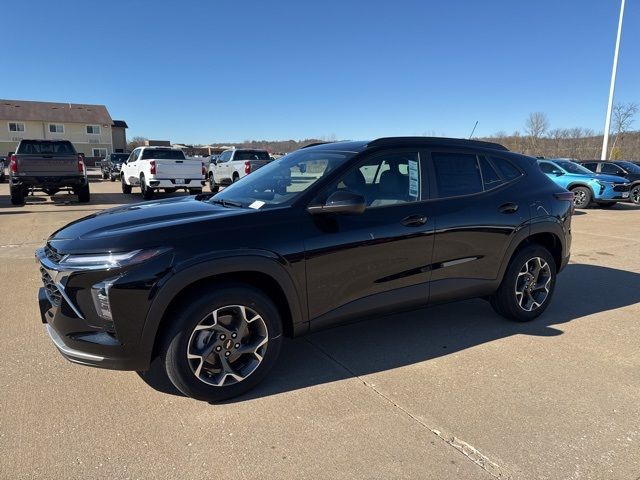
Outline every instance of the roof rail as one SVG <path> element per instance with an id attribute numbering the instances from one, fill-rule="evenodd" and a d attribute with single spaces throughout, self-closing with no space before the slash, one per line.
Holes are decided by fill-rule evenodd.
<path id="1" fill-rule="evenodd" d="M 407 136 L 405 137 L 385 137 L 379 138 L 368 143 L 367 147 L 369 147 L 394 145 L 400 143 L 419 143 L 427 145 L 458 146 L 471 146 L 494 149 L 508 151 L 508 149 L 502 145 L 497 143 L 477 140 L 473 140 L 457 138 L 437 137 L 411 137 Z"/>

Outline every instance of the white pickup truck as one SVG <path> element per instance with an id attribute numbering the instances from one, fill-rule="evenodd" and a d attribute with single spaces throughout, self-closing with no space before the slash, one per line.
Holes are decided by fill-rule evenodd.
<path id="1" fill-rule="evenodd" d="M 182 150 L 176 148 L 164 147 L 145 146 L 134 149 L 128 158 L 122 165 L 120 175 L 123 193 L 130 194 L 133 186 L 139 186 L 144 199 L 152 199 L 156 190 L 162 189 L 166 192 L 174 192 L 178 189 L 183 189 L 192 194 L 200 194 L 205 183 L 206 168 L 201 160 L 190 159 L 186 158 Z"/>
<path id="2" fill-rule="evenodd" d="M 208 173 L 208 181 L 212 192 L 217 192 L 220 186 L 225 186 L 232 183 L 263 166 L 270 162 L 271 158 L 269 154 L 266 150 L 249 149 L 233 149 L 224 151 L 217 160 L 212 160 L 209 166 Z"/>

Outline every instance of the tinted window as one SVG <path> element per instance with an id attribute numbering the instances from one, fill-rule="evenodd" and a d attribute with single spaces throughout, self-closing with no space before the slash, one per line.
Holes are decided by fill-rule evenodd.
<path id="1" fill-rule="evenodd" d="M 521 171 L 509 161 L 503 158 L 499 157 L 492 157 L 491 159 L 494 164 L 505 181 L 510 181 L 519 177 L 523 175 Z"/>
<path id="2" fill-rule="evenodd" d="M 21 154 L 51 154 L 70 155 L 74 155 L 75 151 L 70 142 L 33 141 L 27 140 L 22 140 L 16 153 Z"/>
<path id="3" fill-rule="evenodd" d="M 478 162 L 476 155 L 471 154 L 453 153 L 444 153 L 432 152 L 432 159 L 435 172 L 435 180 L 437 188 L 437 193 L 440 198 L 474 194 L 484 191 Z"/>
<path id="4" fill-rule="evenodd" d="M 267 161 L 271 159 L 270 158 L 268 152 L 264 151 L 236 151 L 236 156 L 235 154 L 234 160 L 263 160 Z"/>
<path id="5" fill-rule="evenodd" d="M 580 165 L 572 161 L 568 160 L 555 160 L 554 162 L 564 169 L 566 171 L 570 173 L 577 174 L 586 174 L 590 175 L 592 172 Z"/>
<path id="6" fill-rule="evenodd" d="M 596 172 L 597 168 L 597 163 L 595 162 L 591 162 L 587 163 L 582 163 L 583 166 L 593 172 Z"/>
<path id="7" fill-rule="evenodd" d="M 620 162 L 615 162 L 620 165 L 624 168 L 629 172 L 634 173 L 640 173 L 640 166 L 636 164 L 626 161 L 618 161 Z"/>
<path id="8" fill-rule="evenodd" d="M 554 171 L 559 171 L 559 168 L 552 164 L 547 162 L 540 162 L 539 165 L 540 168 L 543 173 L 547 173 L 550 174 L 556 172 Z"/>
<path id="9" fill-rule="evenodd" d="M 482 175 L 483 182 L 485 191 L 494 188 L 502 183 L 502 181 L 497 173 L 493 167 L 484 156 L 480 156 L 479 158 Z"/>
<path id="10" fill-rule="evenodd" d="M 145 149 L 142 154 L 142 159 L 178 159 L 183 160 L 185 159 L 184 154 L 181 150 L 163 149 Z"/>
<path id="11" fill-rule="evenodd" d="M 220 162 L 226 162 L 230 159 L 233 152 L 231 151 L 226 151 L 222 153 L 220 157 Z"/>
<path id="12" fill-rule="evenodd" d="M 601 173 L 616 175 L 624 175 L 624 173 L 620 168 L 615 165 L 607 163 L 603 163 L 601 169 Z"/>

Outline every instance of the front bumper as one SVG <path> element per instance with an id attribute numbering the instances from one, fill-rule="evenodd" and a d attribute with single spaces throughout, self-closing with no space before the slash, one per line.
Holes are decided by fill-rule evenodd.
<path id="1" fill-rule="evenodd" d="M 599 201 L 625 201 L 629 200 L 631 184 L 617 184 L 609 185 L 611 184 L 603 185 L 597 183 L 594 187 L 594 200 Z"/>
<path id="2" fill-rule="evenodd" d="M 149 367 L 153 342 L 143 341 L 142 334 L 147 314 L 153 299 L 151 292 L 161 279 L 168 274 L 171 255 L 161 255 L 147 262 L 128 269 L 89 271 L 72 271 L 61 269 L 56 262 L 47 256 L 44 249 L 38 249 L 36 254 L 44 284 L 38 291 L 38 301 L 41 320 L 54 344 L 63 356 L 71 362 L 103 368 L 121 370 L 145 370 Z M 113 322 L 106 321 L 98 316 L 92 298 L 91 287 L 104 280 L 116 278 L 109 292 Z"/>

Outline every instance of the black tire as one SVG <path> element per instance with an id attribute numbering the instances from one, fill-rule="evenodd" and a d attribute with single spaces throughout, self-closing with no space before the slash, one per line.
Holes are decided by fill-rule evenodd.
<path id="1" fill-rule="evenodd" d="M 0 183 L 4 183 L 6 178 L 6 176 L 3 172 L 0 176 Z"/>
<path id="2" fill-rule="evenodd" d="M 602 208 L 610 208 L 617 204 L 617 202 L 598 202 L 598 206 Z"/>
<path id="3" fill-rule="evenodd" d="M 10 186 L 10 191 L 11 203 L 14 205 L 25 205 L 25 193 L 23 187 L 14 186 Z"/>
<path id="4" fill-rule="evenodd" d="M 162 346 L 159 356 L 161 360 L 158 364 L 164 368 L 167 376 L 177 389 L 186 395 L 195 399 L 213 402 L 219 402 L 243 394 L 256 386 L 274 366 L 282 346 L 282 324 L 278 310 L 271 300 L 259 290 L 243 284 L 226 284 L 202 290 L 180 305 L 174 318 L 166 319 L 172 323 L 164 334 Z M 196 327 L 218 309 L 234 305 L 242 305 L 256 312 L 262 318 L 268 338 L 262 357 L 256 368 L 243 379 L 228 385 L 224 377 L 222 386 L 214 386 L 197 377 L 187 358 L 187 353 L 193 332 Z"/>
<path id="5" fill-rule="evenodd" d="M 191 188 L 187 190 L 190 195 L 197 195 L 202 194 L 203 190 L 202 188 Z"/>
<path id="6" fill-rule="evenodd" d="M 571 189 L 574 194 L 574 207 L 580 209 L 584 209 L 588 208 L 591 203 L 592 199 L 592 195 L 591 190 L 587 187 L 579 186 Z"/>
<path id="7" fill-rule="evenodd" d="M 140 175 L 140 184 L 141 192 L 143 199 L 148 200 L 152 199 L 154 195 L 154 190 L 148 186 L 146 184 L 145 180 L 144 175 Z"/>
<path id="8" fill-rule="evenodd" d="M 121 175 L 120 181 L 121 179 L 121 185 L 122 193 L 125 194 L 131 194 L 132 189 L 131 185 L 126 184 L 125 180 L 124 175 Z"/>
<path id="9" fill-rule="evenodd" d="M 109 173 L 103 171 L 102 174 L 102 179 L 105 180 L 109 178 Z"/>
<path id="10" fill-rule="evenodd" d="M 90 191 L 89 184 L 87 184 L 76 188 L 75 191 L 78 197 L 78 201 L 82 203 L 86 203 L 90 201 Z"/>
<path id="11" fill-rule="evenodd" d="M 210 173 L 209 176 L 209 184 L 210 190 L 212 193 L 216 193 L 219 191 L 219 187 L 215 182 L 214 178 L 213 173 Z"/>
<path id="12" fill-rule="evenodd" d="M 234 183 L 238 181 L 239 179 L 239 174 L 236 172 L 234 172 L 232 178 L 232 183 Z"/>
<path id="13" fill-rule="evenodd" d="M 636 185 L 631 189 L 630 194 L 630 198 L 633 203 L 637 205 L 640 205 L 640 185 Z"/>
<path id="14" fill-rule="evenodd" d="M 110 180 L 111 182 L 115 182 L 118 178 L 117 179 L 118 175 L 116 174 L 111 174 L 110 176 Z"/>
<path id="15" fill-rule="evenodd" d="M 495 311 L 502 316 L 512 320 L 523 322 L 531 321 L 543 313 L 550 303 L 554 292 L 556 280 L 556 264 L 552 255 L 547 249 L 537 244 L 533 244 L 516 251 L 507 268 L 499 288 L 491 298 L 490 302 Z M 544 282 L 545 275 L 537 285 L 544 283 L 549 291 L 538 306 L 528 311 L 519 303 L 516 287 L 527 281 L 526 273 L 522 273 L 529 261 L 535 263 L 536 258 L 542 259 L 548 266 L 548 280 Z M 545 292 L 539 291 L 536 295 Z M 535 288 L 530 291 L 535 291 Z"/>

